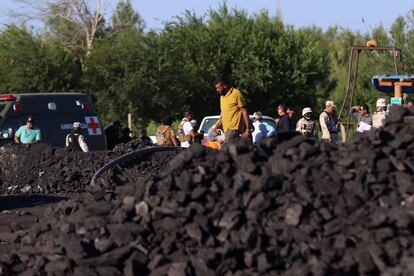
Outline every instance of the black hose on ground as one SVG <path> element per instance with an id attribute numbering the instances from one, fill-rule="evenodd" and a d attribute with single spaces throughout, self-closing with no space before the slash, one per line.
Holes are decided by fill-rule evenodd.
<path id="1" fill-rule="evenodd" d="M 127 153 L 107 163 L 99 169 L 96 171 L 91 180 L 90 185 L 91 186 L 95 186 L 97 180 L 102 174 L 115 166 L 120 163 L 131 158 L 140 157 L 147 154 L 153 154 L 153 153 L 169 151 L 173 151 L 177 149 L 177 147 L 169 146 L 158 146 L 154 147 L 151 147 L 142 149 L 132 152 Z"/>

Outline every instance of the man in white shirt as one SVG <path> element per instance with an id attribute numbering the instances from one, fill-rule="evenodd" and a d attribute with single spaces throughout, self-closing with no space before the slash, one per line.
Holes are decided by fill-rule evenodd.
<path id="1" fill-rule="evenodd" d="M 203 133 L 197 133 L 196 130 L 195 131 L 191 122 L 193 119 L 193 113 L 190 111 L 188 111 L 184 113 L 184 117 L 181 122 L 178 128 L 178 137 L 181 143 L 181 147 L 188 148 L 193 143 L 194 139 L 198 138 L 203 137 Z"/>
<path id="2" fill-rule="evenodd" d="M 262 113 L 259 111 L 258 111 L 254 113 L 253 118 L 253 124 L 254 130 L 252 134 L 252 139 L 254 144 L 255 143 L 259 142 L 263 139 L 267 137 L 268 133 L 268 131 L 265 125 L 262 121 Z"/>

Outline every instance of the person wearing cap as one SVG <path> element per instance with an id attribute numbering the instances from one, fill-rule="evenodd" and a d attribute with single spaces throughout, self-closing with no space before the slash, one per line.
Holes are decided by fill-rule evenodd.
<path id="1" fill-rule="evenodd" d="M 41 133 L 40 129 L 34 126 L 35 122 L 34 118 L 31 116 L 29 116 L 26 121 L 26 125 L 21 126 L 16 132 L 14 137 L 14 141 L 17 143 L 28 144 L 37 143 L 37 142 L 41 141 Z"/>
<path id="2" fill-rule="evenodd" d="M 253 126 L 254 130 L 252 133 L 252 137 L 253 143 L 255 143 L 259 142 L 263 139 L 267 137 L 268 133 L 268 131 L 265 125 L 262 121 L 262 113 L 259 111 L 258 111 L 254 113 L 253 118 Z"/>
<path id="3" fill-rule="evenodd" d="M 302 110 L 302 118 L 297 122 L 296 127 L 296 131 L 302 134 L 302 135 L 314 138 L 317 137 L 317 132 L 316 123 L 312 118 L 312 109 L 309 107 L 307 107 Z"/>
<path id="4" fill-rule="evenodd" d="M 338 133 L 336 125 L 337 124 L 337 120 L 335 112 L 335 107 L 336 107 L 333 101 L 329 100 L 327 100 L 325 106 L 325 110 L 320 114 L 319 119 L 321 129 L 322 133 L 322 139 L 332 143 L 337 143 Z"/>
<path id="5" fill-rule="evenodd" d="M 84 137 L 81 133 L 81 126 L 80 122 L 73 122 L 73 127 L 71 131 L 66 137 L 66 143 L 65 143 L 67 148 L 77 151 L 89 152 L 89 149 L 85 138 Z"/>
<path id="6" fill-rule="evenodd" d="M 359 132 L 363 132 L 368 131 L 371 129 L 373 122 L 372 118 L 372 114 L 370 114 L 368 105 L 365 103 L 361 104 L 363 105 L 357 106 L 353 106 L 350 111 L 352 115 L 353 115 L 357 122 L 357 131 Z"/>
<path id="7" fill-rule="evenodd" d="M 387 104 L 386 99 L 382 98 L 381 98 L 377 100 L 376 105 L 377 111 L 373 113 L 372 118 L 372 127 L 375 128 L 379 128 L 383 126 L 384 126 L 387 114 Z"/>

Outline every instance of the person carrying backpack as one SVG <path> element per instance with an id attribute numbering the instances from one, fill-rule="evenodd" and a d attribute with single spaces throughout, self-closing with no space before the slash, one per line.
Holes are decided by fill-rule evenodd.
<path id="1" fill-rule="evenodd" d="M 177 134 L 178 134 L 179 141 L 181 142 L 181 147 L 188 148 L 194 141 L 194 140 L 202 138 L 204 135 L 201 133 L 197 133 L 194 129 L 193 124 L 192 126 L 191 122 L 193 119 L 193 114 L 191 111 L 187 111 L 184 113 L 184 117 L 181 122 L 178 128 Z"/>
<path id="2" fill-rule="evenodd" d="M 172 125 L 172 118 L 171 116 L 167 116 L 162 119 L 162 123 L 158 128 L 156 133 L 156 137 L 157 145 L 168 145 L 177 147 L 180 146 L 180 145 L 175 135 L 175 133 L 171 125 Z"/>

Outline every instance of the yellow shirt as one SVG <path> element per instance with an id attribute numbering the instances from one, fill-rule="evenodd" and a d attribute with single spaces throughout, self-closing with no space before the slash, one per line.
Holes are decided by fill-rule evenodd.
<path id="1" fill-rule="evenodd" d="M 234 130 L 241 130 L 243 125 L 242 122 L 242 115 L 241 108 L 245 108 L 245 100 L 240 91 L 232 87 L 225 95 L 220 97 L 221 118 L 223 129 L 223 131 Z"/>

